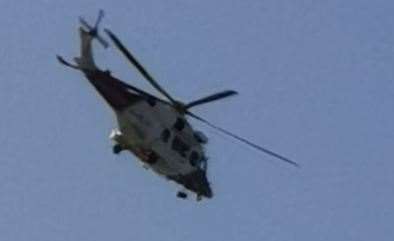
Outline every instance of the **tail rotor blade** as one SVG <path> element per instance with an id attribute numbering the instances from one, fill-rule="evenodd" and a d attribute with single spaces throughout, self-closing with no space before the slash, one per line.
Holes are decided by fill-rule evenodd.
<path id="1" fill-rule="evenodd" d="M 98 33 L 98 28 L 101 21 L 104 16 L 104 11 L 102 10 L 100 10 L 95 24 L 93 28 L 84 18 L 80 17 L 79 18 L 80 24 L 88 30 L 91 35 L 97 39 L 104 48 L 108 48 L 108 44 Z"/>
<path id="2" fill-rule="evenodd" d="M 190 112 L 187 112 L 188 115 L 196 119 L 213 128 L 237 140 L 252 147 L 257 150 L 264 153 L 272 156 L 283 161 L 296 167 L 300 167 L 298 163 L 287 158 L 272 151 L 258 145 L 246 139 L 236 135 L 226 130 L 215 125 L 214 125 L 206 120 Z"/>
<path id="3" fill-rule="evenodd" d="M 95 26 L 95 27 L 93 28 L 98 29 L 98 27 L 101 21 L 104 16 L 104 12 L 101 8 L 99 11 L 99 14 L 96 21 Z"/>

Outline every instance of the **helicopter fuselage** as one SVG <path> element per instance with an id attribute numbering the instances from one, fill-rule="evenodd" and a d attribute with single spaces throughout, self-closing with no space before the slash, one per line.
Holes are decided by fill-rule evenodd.
<path id="1" fill-rule="evenodd" d="M 91 44 L 92 36 L 87 32 L 80 28 L 81 46 L 81 56 L 76 59 L 78 66 L 83 72 L 89 81 L 114 111 L 118 124 L 118 128 L 113 130 L 110 137 L 121 150 L 128 150 L 138 157 L 145 167 L 152 169 L 156 173 L 176 182 L 182 185 L 187 189 L 195 193 L 199 196 L 212 197 L 212 192 L 206 176 L 207 159 L 205 155 L 203 146 L 204 142 L 201 133 L 194 131 L 184 116 L 166 103 L 157 99 L 151 99 L 129 90 L 129 85 L 112 76 L 110 72 L 100 70 L 94 63 Z"/>
<path id="2" fill-rule="evenodd" d="M 68 67 L 82 71 L 87 79 L 113 110 L 119 127 L 112 131 L 110 137 L 115 143 L 112 151 L 117 154 L 124 150 L 129 150 L 147 167 L 170 180 L 174 181 L 197 194 L 198 200 L 202 197 L 212 198 L 213 194 L 207 179 L 207 160 L 204 149 L 207 139 L 201 132 L 195 132 L 185 117 L 190 117 L 256 150 L 299 168 L 299 163 L 292 160 L 233 133 L 212 123 L 190 111 L 191 108 L 227 98 L 239 94 L 233 90 L 220 91 L 187 103 L 180 102 L 172 97 L 149 73 L 126 47 L 122 43 L 118 37 L 109 30 L 105 29 L 106 33 L 116 47 L 136 70 L 161 94 L 166 98 L 163 100 L 136 87 L 113 77 L 109 71 L 103 71 L 96 66 L 93 56 L 92 47 L 92 40 L 97 39 L 105 48 L 109 45 L 98 33 L 98 26 L 105 13 L 101 9 L 94 27 L 80 17 L 81 26 L 79 30 L 81 42 L 80 57 L 74 58 L 76 65 L 68 62 L 58 55 L 57 58 L 60 63 Z M 187 197 L 186 193 L 178 192 L 178 197 L 183 198 Z"/>
<path id="3" fill-rule="evenodd" d="M 165 104 L 158 102 L 153 105 L 146 101 L 140 101 L 120 111 L 115 111 L 118 123 L 118 129 L 114 130 L 111 135 L 111 139 L 121 146 L 123 150 L 128 150 L 137 156 L 144 166 L 169 179 L 177 182 L 199 195 L 211 197 L 212 195 L 206 176 L 206 165 L 207 159 L 205 155 L 203 145 L 192 128 L 187 121 L 172 108 Z M 200 178 L 196 180 L 187 180 L 190 175 L 194 175 L 201 172 Z"/>

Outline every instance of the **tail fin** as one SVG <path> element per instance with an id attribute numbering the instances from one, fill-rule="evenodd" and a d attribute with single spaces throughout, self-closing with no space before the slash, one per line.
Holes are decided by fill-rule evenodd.
<path id="1" fill-rule="evenodd" d="M 92 44 L 93 36 L 88 32 L 81 28 L 79 28 L 81 44 L 80 51 L 81 56 L 79 57 L 74 58 L 74 60 L 81 69 L 94 70 L 98 68 L 95 64 L 93 57 Z"/>
<path id="2" fill-rule="evenodd" d="M 62 64 L 72 68 L 77 69 L 84 71 L 94 71 L 98 69 L 94 62 L 92 46 L 92 41 L 95 37 L 105 48 L 109 46 L 106 41 L 102 37 L 98 35 L 98 28 L 101 21 L 105 13 L 101 10 L 100 11 L 94 27 L 91 27 L 83 18 L 79 18 L 81 26 L 79 29 L 81 43 L 80 52 L 80 57 L 75 57 L 74 60 L 76 65 L 71 64 L 63 59 L 61 56 L 57 56 L 58 61 Z"/>

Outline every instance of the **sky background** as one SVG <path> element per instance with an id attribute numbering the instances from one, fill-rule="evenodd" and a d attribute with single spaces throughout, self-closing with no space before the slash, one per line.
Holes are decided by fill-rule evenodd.
<path id="1" fill-rule="evenodd" d="M 333 240 L 338 241 L 394 240 L 394 154 L 394 2 L 387 0 L 320 0 L 206 0 L 60 1 L 38 0 L 1 0 L 0 5 L 0 74 L 0 241 L 102 241 L 107 240 L 218 241 L 222 240 L 307 241 Z M 109 131 L 116 126 L 113 114 L 79 73 L 58 64 L 54 56 L 59 53 L 70 60 L 79 53 L 78 15 L 94 22 L 99 8 L 106 10 L 103 26 L 113 30 L 172 95 L 186 102 L 222 89 L 235 89 L 241 93 L 238 97 L 196 108 L 196 113 L 219 125 L 299 162 L 303 168 L 297 169 L 255 151 L 195 122 L 195 127 L 210 137 L 208 152 L 210 159 L 209 177 L 215 194 L 213 199 L 200 202 L 180 200 L 175 197 L 178 187 L 142 168 L 130 154 L 112 155 Z M 146 90 L 153 90 L 113 47 L 105 51 L 98 44 L 95 49 L 98 64 L 113 71 L 114 75 Z"/>

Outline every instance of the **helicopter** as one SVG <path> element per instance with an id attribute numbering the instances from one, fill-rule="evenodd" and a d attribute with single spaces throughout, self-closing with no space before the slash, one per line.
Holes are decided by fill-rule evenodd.
<path id="1" fill-rule="evenodd" d="M 105 13 L 101 9 L 93 27 L 82 17 L 78 18 L 80 23 L 79 32 L 81 44 L 79 57 L 74 58 L 74 63 L 69 62 L 57 54 L 57 60 L 63 65 L 82 72 L 90 83 L 114 112 L 118 127 L 111 131 L 110 138 L 114 143 L 112 150 L 115 155 L 127 150 L 135 155 L 144 167 L 167 179 L 183 186 L 183 190 L 177 192 L 177 197 L 184 199 L 188 197 L 187 190 L 195 194 L 197 199 L 213 198 L 213 192 L 207 177 L 208 161 L 205 151 L 205 146 L 208 142 L 208 138 L 201 132 L 194 130 L 186 117 L 195 119 L 261 152 L 265 153 L 294 166 L 299 167 L 297 163 L 287 158 L 211 123 L 205 119 L 191 112 L 191 108 L 233 96 L 239 94 L 233 90 L 226 90 L 186 103 L 180 101 L 173 98 L 152 76 L 126 47 L 115 34 L 108 29 L 103 30 L 115 46 L 138 71 L 165 99 L 159 98 L 154 95 L 114 77 L 110 71 L 100 69 L 95 63 L 93 55 L 93 40 L 97 40 L 104 48 L 110 47 L 108 43 L 99 33 L 99 25 Z"/>

